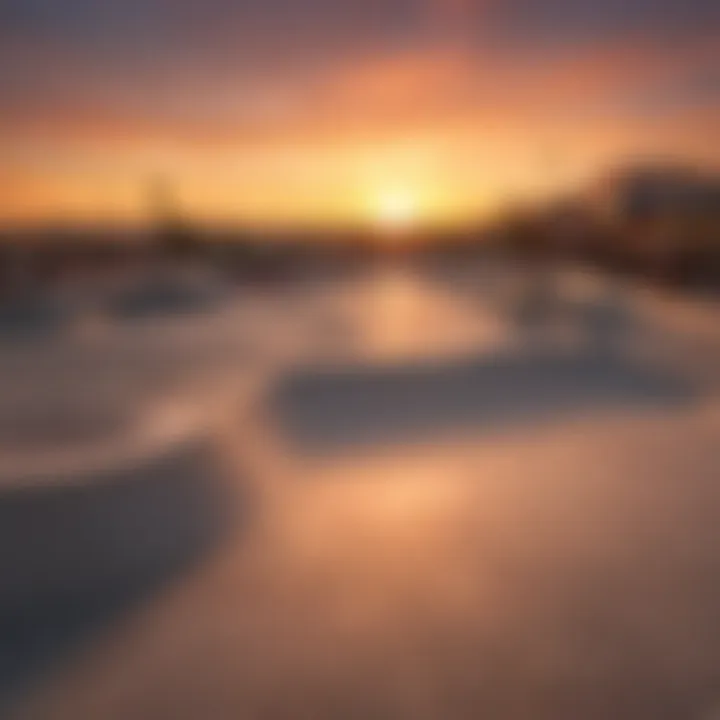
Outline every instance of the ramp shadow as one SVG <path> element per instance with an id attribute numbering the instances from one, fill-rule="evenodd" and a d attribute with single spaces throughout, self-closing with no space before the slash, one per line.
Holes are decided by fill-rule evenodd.
<path id="1" fill-rule="evenodd" d="M 431 439 L 468 429 L 497 432 L 524 425 L 548 423 L 583 414 L 607 412 L 636 407 L 670 407 L 693 401 L 698 391 L 689 380 L 664 370 L 644 366 L 621 357 L 602 357 L 582 352 L 520 353 L 457 360 L 452 362 L 378 367 L 311 368 L 297 370 L 283 378 L 270 395 L 271 414 L 285 437 L 295 448 L 313 453 L 335 452 L 361 447 Z"/>

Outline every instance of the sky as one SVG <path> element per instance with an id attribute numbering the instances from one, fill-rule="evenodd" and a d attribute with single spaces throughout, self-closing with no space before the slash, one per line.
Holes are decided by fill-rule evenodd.
<path id="1" fill-rule="evenodd" d="M 156 177 L 168 178 L 184 212 L 205 222 L 334 223 L 373 221 L 395 201 L 426 221 L 458 221 L 488 212 L 508 201 L 551 194 L 583 182 L 619 162 L 648 157 L 678 158 L 715 167 L 720 163 L 720 4 L 715 0 L 287 0 L 0 0 L 0 220 L 33 222 L 46 219 L 136 221 L 148 216 L 148 188 Z"/>

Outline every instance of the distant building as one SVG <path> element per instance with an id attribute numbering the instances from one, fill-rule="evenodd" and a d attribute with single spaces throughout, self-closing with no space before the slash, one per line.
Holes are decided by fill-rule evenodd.
<path id="1" fill-rule="evenodd" d="M 681 165 L 656 164 L 625 168 L 605 178 L 592 192 L 590 202 L 600 223 L 608 232 L 607 247 L 612 255 L 625 263 L 663 277 L 698 277 L 705 274 L 716 275 L 720 261 L 720 176 Z"/>
<path id="2" fill-rule="evenodd" d="M 643 222 L 671 216 L 720 213 L 720 177 L 683 166 L 654 164 L 624 168 L 605 178 L 595 190 L 595 204 L 605 218 L 622 223 Z"/>

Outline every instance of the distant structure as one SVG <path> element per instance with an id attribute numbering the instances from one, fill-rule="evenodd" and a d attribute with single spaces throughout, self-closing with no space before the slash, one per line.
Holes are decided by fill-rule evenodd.
<path id="1" fill-rule="evenodd" d="M 173 184 L 168 178 L 160 176 L 152 179 L 148 190 L 149 204 L 153 225 L 155 243 L 163 250 L 173 255 L 189 255 L 197 249 L 197 238 L 181 210 Z"/>
<path id="2" fill-rule="evenodd" d="M 653 163 L 645 165 L 626 167 L 607 178 L 600 185 L 595 197 L 598 214 L 615 239 L 613 250 L 616 256 L 622 256 L 626 264 L 644 269 L 657 277 L 716 282 L 720 274 L 720 176 L 693 167 L 676 164 Z"/>
<path id="3" fill-rule="evenodd" d="M 642 222 L 661 219 L 671 216 L 693 216 L 716 212 L 720 206 L 720 179 L 712 174 L 681 165 L 655 163 L 651 164 L 626 167 L 605 178 L 597 187 L 596 198 L 600 208 L 609 219 L 621 222 Z"/>

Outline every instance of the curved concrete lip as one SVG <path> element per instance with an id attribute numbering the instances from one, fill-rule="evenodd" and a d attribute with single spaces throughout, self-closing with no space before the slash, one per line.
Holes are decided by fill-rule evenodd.
<path id="1" fill-rule="evenodd" d="M 122 471 L 125 467 L 130 473 L 149 460 L 204 437 L 207 427 L 197 407 L 178 400 L 162 401 L 142 405 L 135 409 L 113 407 L 75 408 L 71 406 L 24 412 L 22 418 L 0 417 L 0 491 L 43 486 L 94 483 L 107 471 Z"/>

